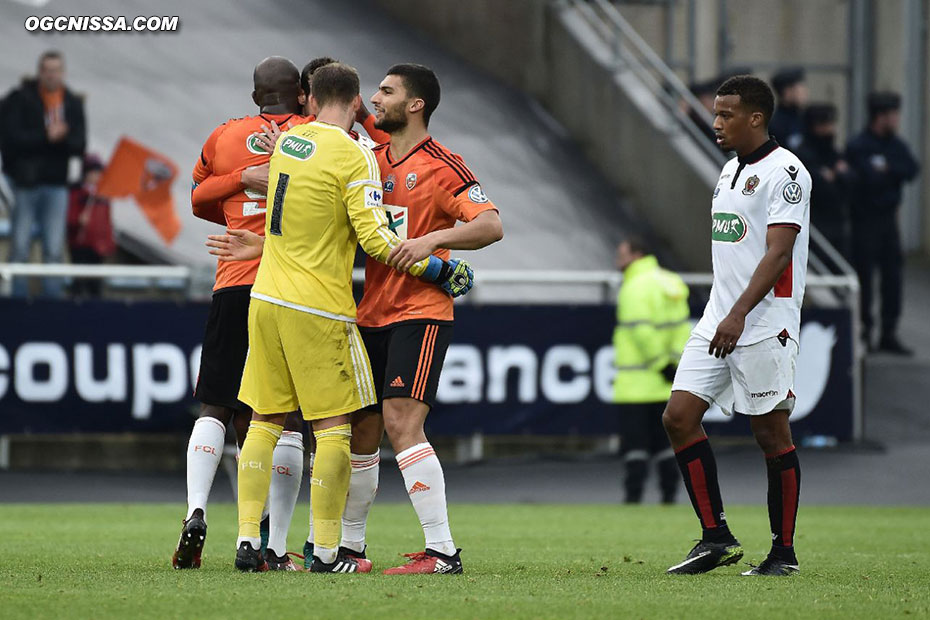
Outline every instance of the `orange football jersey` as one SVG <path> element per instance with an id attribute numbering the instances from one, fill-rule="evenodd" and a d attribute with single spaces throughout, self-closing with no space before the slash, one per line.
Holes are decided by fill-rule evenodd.
<path id="1" fill-rule="evenodd" d="M 402 239 L 413 239 L 434 231 L 453 227 L 457 221 L 468 222 L 485 210 L 496 210 L 495 205 L 488 200 L 474 176 L 461 158 L 428 136 L 401 159 L 395 161 L 390 152 L 390 142 L 374 148 L 381 171 L 383 202 L 392 230 Z M 369 257 L 366 262 L 364 293 L 358 308 L 358 325 L 365 327 L 381 327 L 405 321 L 429 319 L 450 322 L 453 318 L 453 299 L 437 286 L 396 270 Z M 449 259 L 450 250 L 441 250 L 435 254 L 444 259 Z"/>
<path id="2" fill-rule="evenodd" d="M 247 167 L 266 163 L 270 157 L 252 138 L 253 134 L 261 131 L 261 125 L 270 126 L 272 119 L 284 130 L 308 122 L 304 116 L 293 114 L 263 114 L 228 121 L 215 129 L 204 144 L 200 157 L 193 171 L 194 188 L 192 192 L 192 202 L 201 203 L 206 200 L 219 199 L 226 225 L 235 229 L 245 229 L 264 235 L 266 195 L 246 188 L 240 182 L 240 173 Z M 251 261 L 231 262 L 217 261 L 217 266 L 214 290 L 235 286 L 253 285 L 260 259 Z"/>

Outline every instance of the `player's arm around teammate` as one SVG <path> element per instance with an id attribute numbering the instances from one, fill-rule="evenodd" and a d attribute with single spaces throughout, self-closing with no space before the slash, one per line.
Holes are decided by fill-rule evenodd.
<path id="1" fill-rule="evenodd" d="M 405 271 L 414 263 L 442 249 L 455 250 L 478 250 L 503 239 L 503 226 L 499 213 L 495 210 L 488 210 L 480 213 L 472 220 L 456 227 L 438 230 L 428 233 L 424 236 L 404 241 L 394 248 L 388 258 L 388 264 L 401 271 Z"/>
<path id="2" fill-rule="evenodd" d="M 381 415 L 364 411 L 357 414 L 354 422 L 352 447 L 355 454 L 371 454 L 377 451 L 386 429 L 396 453 L 427 441 L 424 429 L 425 421 L 431 407 L 419 399 L 405 397 L 395 397 L 384 401 Z M 477 250 L 503 239 L 503 228 L 501 219 L 497 210 L 488 210 L 479 214 L 472 220 L 456 227 L 434 231 L 423 236 L 403 241 L 393 248 L 386 262 L 399 271 L 406 271 L 414 264 L 442 249 Z"/>
<path id="3" fill-rule="evenodd" d="M 377 490 L 380 444 L 386 429 L 409 496 L 424 530 L 425 550 L 408 555 L 408 564 L 386 570 L 385 574 L 461 573 L 464 569 L 449 526 L 442 467 L 424 432 L 424 422 L 434 403 L 445 353 L 453 332 L 453 301 L 390 269 L 369 261 L 366 265 L 365 293 L 359 307 L 359 326 L 370 355 L 379 403 L 353 416 L 353 474 L 343 524 L 343 547 L 348 553 L 365 555 L 367 517 Z M 386 211 L 393 227 L 404 240 L 388 255 L 388 264 L 400 270 L 428 255 L 449 256 L 449 249 L 478 249 L 502 239 L 503 229 L 497 208 L 489 201 L 463 159 L 430 137 L 426 126 L 440 99 L 440 85 L 433 71 L 421 65 L 403 64 L 391 67 L 371 99 L 376 117 L 376 127 L 390 134 L 390 141 L 375 148 L 382 174 Z"/>
<path id="4" fill-rule="evenodd" d="M 249 294 L 258 268 L 258 261 L 234 266 L 218 262 L 209 319 L 206 326 L 195 394 L 201 405 L 200 417 L 194 425 L 189 442 L 187 464 L 188 514 L 172 562 L 174 568 L 197 568 L 200 564 L 200 556 L 206 537 L 206 513 L 207 501 L 221 456 L 226 427 L 232 419 L 239 445 L 245 440 L 251 415 L 250 409 L 237 398 L 248 347 Z M 277 119 L 284 124 L 291 118 L 298 118 L 300 107 L 296 67 L 285 58 L 271 57 L 260 62 L 254 71 L 252 98 L 259 109 L 259 115 L 232 119 L 214 129 L 205 143 L 193 171 L 192 207 L 195 215 L 224 225 L 231 224 L 258 232 L 264 228 L 264 192 L 259 196 L 245 192 L 239 182 L 244 169 L 268 159 L 268 154 L 255 148 L 249 140 L 249 134 L 260 120 Z M 302 457 L 302 420 L 293 420 L 275 450 L 273 463 L 280 474 L 273 477 L 270 530 L 279 552 L 283 555 L 287 529 L 278 525 L 290 522 L 300 483 Z M 223 184 L 233 176 L 236 182 L 223 190 Z"/>

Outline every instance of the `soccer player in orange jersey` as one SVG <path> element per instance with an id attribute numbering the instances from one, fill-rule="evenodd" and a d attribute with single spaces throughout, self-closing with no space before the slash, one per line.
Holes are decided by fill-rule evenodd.
<path id="1" fill-rule="evenodd" d="M 308 62 L 301 71 L 300 78 L 301 89 L 303 93 L 302 108 L 305 123 L 313 122 L 316 118 L 316 112 L 313 108 L 313 100 L 311 96 L 311 83 L 314 72 L 321 67 L 338 61 L 330 57 L 318 57 Z M 370 139 L 366 138 L 354 130 L 349 130 L 348 135 L 368 148 L 387 142 L 390 138 L 389 134 L 375 127 L 376 120 L 362 102 L 357 113 L 356 122 L 362 125 L 368 134 Z M 255 134 L 256 142 L 268 152 L 273 152 L 277 140 L 282 132 L 282 128 L 273 120 L 267 124 L 261 124 L 261 132 Z M 254 179 L 261 179 L 263 192 L 267 190 L 268 162 L 258 166 L 254 166 L 243 171 L 243 182 Z"/>
<path id="2" fill-rule="evenodd" d="M 318 57 L 308 62 L 301 71 L 301 87 L 304 94 L 304 102 L 303 112 L 306 117 L 306 122 L 312 122 L 316 116 L 315 112 L 312 108 L 311 91 L 311 81 L 314 73 L 318 68 L 338 61 L 330 57 Z M 355 121 L 360 124 L 367 132 L 372 142 L 362 142 L 367 146 L 373 147 L 377 144 L 381 144 L 390 140 L 390 135 L 376 127 L 376 117 L 370 113 L 366 106 L 362 103 L 359 108 Z M 263 127 L 269 137 L 264 142 L 269 150 L 273 150 L 274 144 L 281 132 L 275 127 Z M 351 129 L 348 134 L 358 141 L 361 135 Z M 263 136 L 259 136 L 260 141 Z"/>
<path id="3" fill-rule="evenodd" d="M 375 148 L 383 182 L 384 204 L 392 229 L 404 241 L 390 253 L 390 266 L 367 260 L 364 294 L 358 308 L 358 324 L 370 358 L 379 405 L 353 415 L 352 476 L 343 522 L 342 552 L 364 558 L 366 520 L 378 486 L 379 446 L 386 428 L 410 498 L 425 534 L 425 551 L 409 554 L 407 564 L 387 570 L 385 574 L 462 573 L 462 563 L 450 531 L 442 467 L 424 433 L 424 422 L 435 401 L 441 368 L 452 336 L 453 300 L 439 289 L 403 273 L 412 264 L 432 254 L 448 260 L 451 250 L 475 250 L 499 241 L 503 235 L 501 218 L 463 159 L 433 139 L 428 132 L 429 119 L 440 101 L 440 85 L 434 72 L 423 65 L 401 64 L 391 67 L 371 101 L 375 109 L 376 127 L 390 135 L 390 141 Z"/>
<path id="4" fill-rule="evenodd" d="M 259 260 L 240 262 L 218 262 L 212 302 L 204 337 L 200 369 L 195 396 L 201 403 L 201 413 L 191 433 L 187 457 L 188 512 L 172 562 L 174 568 L 199 568 L 206 534 L 206 503 L 223 450 L 227 424 L 234 419 L 239 444 L 244 440 L 252 411 L 237 398 L 248 345 L 247 328 L 250 290 L 257 272 Z M 285 128 L 306 122 L 302 115 L 303 95 L 300 90 L 298 69 L 288 59 L 271 56 L 255 67 L 253 100 L 260 109 L 260 115 L 229 120 L 215 129 L 206 141 L 193 172 L 192 207 L 196 216 L 230 227 L 264 234 L 268 153 L 259 146 L 253 135 L 264 124 L 275 123 Z M 274 454 L 274 475 L 269 502 L 271 517 L 268 561 L 270 567 L 287 570 L 296 568 L 286 555 L 285 538 L 300 486 L 303 464 L 302 423 L 298 416 L 282 435 Z"/>

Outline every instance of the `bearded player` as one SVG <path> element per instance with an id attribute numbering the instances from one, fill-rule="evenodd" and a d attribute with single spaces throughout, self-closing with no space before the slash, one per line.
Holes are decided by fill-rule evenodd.
<path id="1" fill-rule="evenodd" d="M 808 254 L 811 177 L 798 158 L 769 137 L 768 128 L 775 100 L 766 82 L 750 76 L 735 76 L 722 84 L 715 95 L 713 128 L 720 148 L 738 154 L 724 166 L 712 199 L 712 247 L 714 280 L 710 300 L 682 355 L 663 421 L 704 535 L 683 561 L 667 570 L 674 574 L 698 574 L 739 561 L 744 552 L 729 529 L 723 508 L 714 455 L 700 422 L 712 401 L 727 411 L 748 415 L 754 436 L 763 453 L 768 473 L 768 509 L 773 546 L 765 560 L 742 575 L 789 576 L 799 571 L 793 544 L 800 489 L 800 466 L 788 423 L 795 403 L 794 381 Z"/>
<path id="2" fill-rule="evenodd" d="M 375 148 L 384 186 L 384 206 L 393 231 L 404 241 L 391 251 L 387 265 L 367 259 L 364 294 L 359 306 L 358 324 L 371 361 L 378 403 L 353 415 L 352 456 L 352 478 L 343 523 L 342 553 L 354 557 L 365 557 L 365 527 L 378 484 L 379 446 L 386 429 L 409 496 L 424 531 L 425 550 L 407 555 L 407 564 L 384 571 L 388 574 L 462 573 L 462 562 L 450 530 L 442 466 L 424 432 L 425 419 L 434 405 L 443 359 L 452 337 L 453 301 L 439 289 L 404 274 L 413 264 L 433 254 L 447 260 L 451 250 L 477 250 L 500 240 L 503 234 L 500 216 L 463 160 L 429 136 L 428 123 L 440 100 L 440 84 L 434 72 L 421 64 L 399 64 L 390 68 L 371 101 L 375 109 L 376 127 L 390 135 L 390 141 Z"/>

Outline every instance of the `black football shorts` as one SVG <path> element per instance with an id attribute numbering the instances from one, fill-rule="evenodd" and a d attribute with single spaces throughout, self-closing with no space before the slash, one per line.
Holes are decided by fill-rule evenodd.
<path id="1" fill-rule="evenodd" d="M 378 403 L 368 409 L 380 411 L 384 398 L 408 397 L 424 402 L 432 408 L 434 405 L 444 358 L 452 337 L 453 327 L 452 322 L 427 321 L 402 323 L 379 328 L 359 328 L 371 365 Z"/>
<path id="2" fill-rule="evenodd" d="M 249 406 L 237 400 L 248 347 L 248 318 L 251 286 L 237 286 L 218 290 L 214 293 L 204 335 L 198 380 L 194 396 L 202 403 L 246 412 L 250 411 Z"/>

